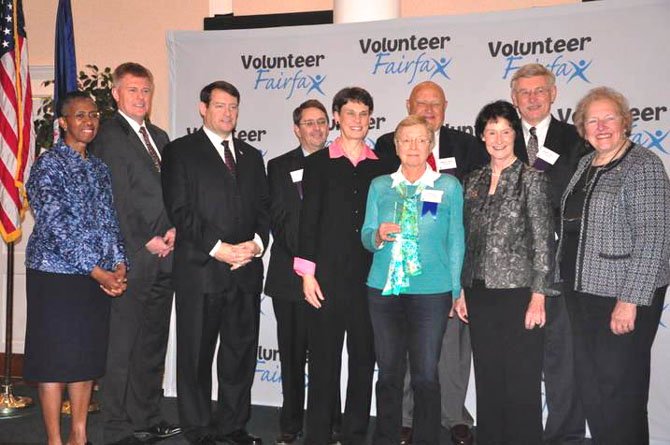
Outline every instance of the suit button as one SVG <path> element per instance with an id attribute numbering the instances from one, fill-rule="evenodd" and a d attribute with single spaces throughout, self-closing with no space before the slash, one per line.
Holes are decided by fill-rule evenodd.
<path id="1" fill-rule="evenodd" d="M 354 214 L 359 214 L 359 210 L 357 208 L 355 211 L 354 209 Z"/>
<path id="2" fill-rule="evenodd" d="M 356 190 L 355 188 L 353 191 L 353 194 L 357 194 L 358 192 L 357 188 Z"/>
<path id="3" fill-rule="evenodd" d="M 358 228 L 354 230 L 356 231 L 354 232 L 359 233 L 359 229 Z"/>

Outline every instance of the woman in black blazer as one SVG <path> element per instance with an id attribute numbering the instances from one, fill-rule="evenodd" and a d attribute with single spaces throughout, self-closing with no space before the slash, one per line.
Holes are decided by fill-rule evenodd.
<path id="1" fill-rule="evenodd" d="M 309 386 L 306 443 L 324 444 L 330 441 L 332 409 L 336 402 L 332 388 L 339 383 L 339 365 L 345 331 L 349 358 L 346 406 L 342 431 L 344 441 L 356 443 L 364 441 L 368 426 L 375 358 L 372 331 L 368 308 L 365 283 L 371 262 L 371 254 L 363 248 L 360 239 L 369 184 L 373 178 L 389 172 L 389 167 L 377 157 L 365 140 L 373 107 L 373 99 L 365 89 L 355 87 L 340 90 L 333 99 L 333 115 L 340 128 L 340 135 L 328 147 L 306 159 L 303 179 L 304 197 L 300 223 L 299 255 L 295 260 L 295 270 L 303 278 L 303 289 L 308 306 L 307 317 L 309 351 Z"/>

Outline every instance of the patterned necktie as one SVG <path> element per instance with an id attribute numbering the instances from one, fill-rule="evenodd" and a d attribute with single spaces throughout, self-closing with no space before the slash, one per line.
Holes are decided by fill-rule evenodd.
<path id="1" fill-rule="evenodd" d="M 143 138 L 145 146 L 152 160 L 157 171 L 160 172 L 161 170 L 161 162 L 158 153 L 152 143 L 149 137 L 146 127 L 142 126 L 139 131 Z"/>
<path id="2" fill-rule="evenodd" d="M 534 165 L 537 155 L 539 147 L 538 146 L 538 140 L 536 132 L 536 127 L 531 127 L 529 130 L 530 134 L 530 138 L 529 138 L 527 146 L 527 150 L 529 165 Z"/>
<path id="3" fill-rule="evenodd" d="M 229 144 L 229 140 L 222 140 L 222 144 L 224 148 L 224 161 L 230 172 L 236 178 L 236 165 Z"/>
<path id="4" fill-rule="evenodd" d="M 432 170 L 437 172 L 437 170 L 435 158 L 432 151 L 427 159 L 427 162 L 432 169 Z"/>

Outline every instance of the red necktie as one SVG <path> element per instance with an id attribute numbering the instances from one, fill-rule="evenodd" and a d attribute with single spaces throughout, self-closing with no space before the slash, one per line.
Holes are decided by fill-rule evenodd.
<path id="1" fill-rule="evenodd" d="M 222 144 L 224 147 L 224 161 L 229 170 L 234 177 L 236 177 L 236 164 L 229 146 L 229 141 L 223 139 Z"/>
<path id="2" fill-rule="evenodd" d="M 427 162 L 432 169 L 437 172 L 439 170 L 437 170 L 435 158 L 432 151 L 427 159 Z"/>
<path id="3" fill-rule="evenodd" d="M 152 143 L 148 135 L 147 130 L 143 125 L 139 130 L 139 131 L 143 138 L 147 150 L 152 160 L 157 171 L 160 172 L 161 170 L 161 164 L 160 159 L 157 152 Z"/>

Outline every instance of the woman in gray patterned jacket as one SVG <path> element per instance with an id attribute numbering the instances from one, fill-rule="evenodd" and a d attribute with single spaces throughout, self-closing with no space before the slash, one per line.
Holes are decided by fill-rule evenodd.
<path id="1" fill-rule="evenodd" d="M 596 444 L 649 444 L 647 405 L 649 388 L 651 347 L 657 331 L 669 278 L 670 234 L 668 223 L 670 216 L 670 182 L 660 159 L 649 150 L 629 140 L 632 118 L 627 101 L 621 94 L 609 88 L 601 87 L 590 91 L 580 100 L 574 113 L 574 120 L 579 133 L 596 150 L 582 159 L 563 196 L 561 231 L 558 260 L 574 336 L 576 376 L 590 430 Z"/>
<path id="2" fill-rule="evenodd" d="M 554 227 L 549 194 L 549 183 L 545 174 L 526 165 L 514 156 L 515 135 L 521 132 L 521 123 L 512 104 L 505 101 L 497 101 L 487 105 L 480 111 L 475 126 L 477 136 L 482 138 L 491 159 L 490 164 L 470 174 L 465 180 L 464 221 L 466 236 L 466 250 L 461 282 L 465 290 L 465 301 L 460 297 L 455 303 L 455 311 L 464 322 L 469 320 L 477 391 L 477 443 L 481 445 L 494 444 L 514 444 L 537 445 L 542 443 L 541 384 L 545 314 L 545 295 L 551 294 L 554 254 Z"/>

